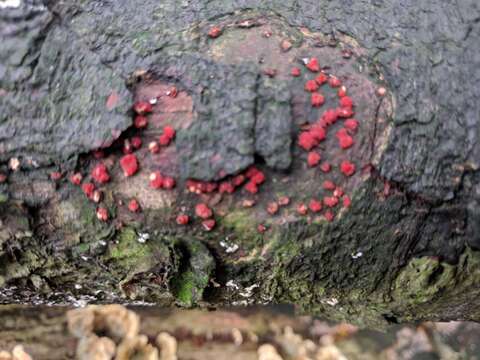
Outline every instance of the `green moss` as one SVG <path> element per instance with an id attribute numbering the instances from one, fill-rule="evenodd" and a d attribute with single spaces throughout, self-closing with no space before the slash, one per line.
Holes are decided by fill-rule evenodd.
<path id="1" fill-rule="evenodd" d="M 263 239 L 262 235 L 257 232 L 255 224 L 256 220 L 252 218 L 252 214 L 246 209 L 239 210 L 230 211 L 226 216 L 221 219 L 221 223 L 226 230 L 236 234 L 235 242 L 246 250 L 248 250 L 262 243 Z"/>
<path id="2" fill-rule="evenodd" d="M 127 228 L 121 232 L 117 239 L 118 243 L 110 248 L 109 256 L 117 265 L 128 269 L 136 266 L 145 261 L 151 262 L 152 250 L 150 244 L 146 243 L 139 243 L 137 240 L 138 236 L 134 230 L 130 228 Z"/>

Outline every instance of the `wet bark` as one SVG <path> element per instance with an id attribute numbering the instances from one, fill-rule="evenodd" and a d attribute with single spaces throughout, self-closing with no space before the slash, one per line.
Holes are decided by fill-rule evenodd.
<path id="1" fill-rule="evenodd" d="M 312 2 L 306 1 L 260 2 L 176 2 L 136 1 L 98 2 L 24 1 L 19 8 L 0 8 L 0 173 L 6 176 L 0 180 L 0 294 L 2 303 L 148 302 L 165 305 L 202 306 L 279 303 L 297 304 L 300 310 L 369 325 L 418 320 L 480 320 L 480 309 L 474 300 L 479 295 L 480 261 L 479 101 L 480 57 L 478 46 L 479 9 L 475 1 L 458 3 L 403 1 Z M 302 58 L 315 55 L 343 80 L 358 101 L 356 111 L 362 120 L 353 154 L 358 173 L 346 180 L 338 173 L 332 179 L 343 186 L 353 200 L 350 208 L 336 209 L 333 223 L 317 215 L 299 216 L 294 207 L 316 195 L 325 175 L 306 171 L 304 153 L 294 144 L 302 123 L 316 120 L 300 82 L 310 74 L 304 69 L 300 80 L 288 75 L 293 64 L 303 68 Z M 254 163 L 265 172 L 268 180 L 255 197 L 257 204 L 252 210 L 241 207 L 246 194 L 199 197 L 213 206 L 217 219 L 217 230 L 205 233 L 197 219 L 190 227 L 178 227 L 173 219 L 181 211 L 191 211 L 200 198 L 183 191 L 185 179 L 217 180 L 240 173 Z M 134 101 L 174 87 L 180 90 L 176 100 L 164 95 L 144 135 L 144 143 L 158 136 L 165 121 L 173 121 L 178 131 L 175 145 L 154 158 L 140 152 L 142 172 L 126 182 L 117 165 L 123 140 L 134 135 L 131 106 Z M 67 180 L 74 170 L 87 176 L 96 162 L 92 152 L 103 147 L 113 180 L 101 189 L 112 220 L 106 223 L 96 220 L 95 205 Z M 177 178 L 177 191 L 152 193 L 148 187 L 148 170 L 160 170 Z M 292 198 L 292 205 L 273 218 L 264 211 L 268 203 L 284 194 Z M 141 199 L 142 213 L 130 214 L 124 205 L 133 197 Z M 336 165 L 343 154 L 328 144 L 321 151 Z M 224 33 L 215 40 L 207 36 L 212 25 L 220 26 Z M 50 173 L 61 170 L 64 179 L 52 182 Z M 385 98 L 376 96 L 377 87 L 388 89 Z M 269 231 L 259 234 L 256 225 L 265 225 Z M 275 68 L 279 74 L 272 78 L 266 68 Z M 286 38 L 292 47 L 280 45 Z"/>

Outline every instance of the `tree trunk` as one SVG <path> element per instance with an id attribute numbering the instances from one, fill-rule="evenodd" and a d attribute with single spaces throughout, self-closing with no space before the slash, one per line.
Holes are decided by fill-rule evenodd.
<path id="1" fill-rule="evenodd" d="M 119 302 L 208 307 L 276 303 L 295 304 L 300 311 L 365 325 L 422 320 L 480 320 L 480 309 L 475 300 L 480 293 L 480 235 L 479 127 L 480 67 L 478 6 L 473 0 L 450 4 L 412 1 L 355 2 L 261 1 L 184 2 L 170 1 L 23 1 L 19 7 L 0 8 L 0 259 L 1 303 L 64 304 Z M 83 194 L 90 190 L 72 184 L 70 178 L 75 172 L 83 175 L 83 184 L 92 181 L 92 170 L 103 162 L 111 178 L 108 183 L 92 182 L 103 195 L 98 205 Z M 140 137 L 144 145 L 134 152 L 141 168 L 134 176 L 125 176 L 119 162 L 134 136 Z M 134 127 L 133 103 L 153 100 L 146 130 Z M 175 189 L 152 189 L 150 176 L 156 172 L 176 180 Z M 174 142 L 152 154 L 166 124 L 177 130 Z M 194 213 L 197 203 L 207 203 L 216 222 L 214 230 Z M 354 103 L 354 114 L 349 113 L 340 87 L 331 79 L 339 79 Z M 310 93 L 319 83 L 325 104 L 313 106 Z M 329 83 L 323 85 L 312 58 L 316 58 Z M 132 213 L 127 206 L 133 198 L 139 201 L 142 211 Z M 189 225 L 178 225 L 175 218 L 182 213 L 190 217 Z M 317 166 L 314 155 L 304 149 L 318 153 L 321 159 Z M 106 215 L 97 209 L 107 209 L 108 221 L 98 219 Z M 353 115 L 358 122 L 344 120 Z M 291 71 L 298 66 L 299 76 Z"/>

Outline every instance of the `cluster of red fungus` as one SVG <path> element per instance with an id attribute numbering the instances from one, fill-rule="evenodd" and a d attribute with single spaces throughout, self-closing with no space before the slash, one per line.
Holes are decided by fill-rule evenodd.
<path id="1" fill-rule="evenodd" d="M 305 67 L 316 76 L 306 81 L 303 89 L 310 94 L 310 103 L 313 108 L 321 108 L 325 103 L 325 96 L 320 91 L 324 85 L 336 90 L 339 107 L 326 109 L 316 122 L 303 126 L 298 136 L 297 145 L 307 152 L 306 159 L 308 167 L 313 169 L 317 167 L 325 174 L 329 174 L 334 167 L 327 161 L 322 161 L 322 155 L 317 148 L 326 138 L 333 125 L 342 120 L 343 126 L 335 134 L 339 146 L 344 152 L 355 144 L 354 138 L 360 123 L 353 117 L 355 104 L 349 95 L 346 87 L 339 78 L 322 70 L 316 57 L 305 60 Z M 232 194 L 240 189 L 249 195 L 255 195 L 266 180 L 265 174 L 258 167 L 252 166 L 241 173 L 226 177 L 220 181 L 202 181 L 189 178 L 185 184 L 187 192 L 202 196 L 213 193 L 224 194 Z M 305 202 L 300 202 L 295 205 L 295 210 L 299 215 L 318 214 L 324 211 L 323 216 L 328 221 L 333 221 L 335 216 L 333 209 L 341 204 L 347 209 L 351 203 L 350 197 L 344 193 L 343 189 L 332 181 L 327 179 L 322 183 L 322 189 L 331 193 L 322 199 L 312 198 Z M 98 187 L 109 182 L 111 178 L 107 167 L 102 161 L 103 151 L 94 151 L 93 156 L 98 162 L 92 169 L 89 180 L 85 182 L 82 173 L 73 173 L 70 178 L 71 183 L 80 186 L 85 195 L 95 203 L 101 203 L 104 196 Z M 143 146 L 141 136 L 134 136 L 123 141 L 123 154 L 118 163 L 125 177 L 134 176 L 139 170 L 139 161 L 134 152 Z M 201 222 L 202 228 L 210 232 L 216 225 L 214 211 L 203 200 L 195 205 L 193 213 Z M 139 131 L 148 127 L 148 115 L 153 111 L 152 102 L 138 101 L 132 106 L 135 113 L 133 125 Z M 171 125 L 163 126 L 163 132 L 156 141 L 151 141 L 147 146 L 149 152 L 153 154 L 159 153 L 163 147 L 169 146 L 175 138 L 176 131 Z M 154 170 L 149 177 L 149 188 L 170 190 L 176 188 L 176 179 Z M 282 196 L 267 204 L 266 211 L 272 216 L 277 214 L 281 208 L 289 206 L 291 202 L 289 196 Z M 337 167 L 346 178 L 356 173 L 356 165 L 345 157 Z M 175 220 L 178 225 L 185 226 L 191 222 L 191 216 L 185 210 L 177 214 Z M 97 208 L 97 218 L 102 221 L 109 221 L 109 210 L 100 204 Z M 127 205 L 129 211 L 135 213 L 141 210 L 139 202 L 132 198 Z M 214 26 L 207 32 L 210 38 L 215 39 L 223 33 L 221 28 Z M 242 206 L 248 208 L 255 205 L 255 199 L 243 199 Z M 290 73 L 294 78 L 302 75 L 302 70 L 298 67 L 293 67 Z M 60 172 L 53 172 L 50 179 L 57 181 L 63 176 Z M 177 88 L 172 88 L 167 95 L 173 98 L 177 96 Z M 267 231 L 267 226 L 259 224 L 256 229 L 261 233 Z"/>

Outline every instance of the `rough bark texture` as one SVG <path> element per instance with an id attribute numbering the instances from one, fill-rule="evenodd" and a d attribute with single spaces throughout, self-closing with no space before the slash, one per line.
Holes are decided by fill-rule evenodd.
<path id="1" fill-rule="evenodd" d="M 184 1 L 24 1 L 20 7 L 0 9 L 0 170 L 9 177 L 0 187 L 0 293 L 2 302 L 65 303 L 135 301 L 182 306 L 239 304 L 294 303 L 303 311 L 378 327 L 390 322 L 430 319 L 480 319 L 480 309 L 475 300 L 480 293 L 480 138 L 480 98 L 479 5 L 475 0 L 450 3 L 439 1 Z M 302 122 L 316 120 L 303 91 L 303 79 L 289 77 L 290 68 L 308 56 L 316 56 L 346 83 L 358 102 L 356 112 L 362 121 L 354 156 L 359 172 L 347 181 L 334 177 L 352 196 L 352 206 L 339 212 L 332 224 L 314 216 L 304 217 L 287 210 L 273 219 L 263 210 L 270 200 L 284 194 L 299 202 L 315 196 L 323 178 L 319 173 L 308 173 L 293 142 Z M 166 120 L 175 122 L 178 132 L 175 146 L 153 160 L 141 152 L 142 168 L 175 174 L 182 190 L 186 177 L 213 180 L 237 173 L 255 162 L 267 173 L 267 183 L 259 193 L 255 209 L 242 209 L 240 194 L 205 199 L 216 206 L 219 227 L 207 234 L 197 226 L 178 228 L 172 219 L 183 207 L 190 208 L 199 200 L 180 190 L 166 194 L 148 191 L 148 174 L 140 174 L 127 182 L 113 165 L 121 152 L 117 141 L 133 133 L 131 103 L 157 90 L 173 86 L 180 90 L 176 100 L 161 100 L 162 108 L 154 113 L 144 139 L 155 138 Z M 105 203 L 115 220 L 105 224 L 96 220 L 95 206 L 66 180 L 55 183 L 48 178 L 53 170 L 89 172 L 95 162 L 89 152 L 105 147 L 114 181 L 105 187 Z M 133 196 L 142 199 L 143 213 L 131 215 L 120 204 Z M 327 144 L 322 152 L 336 164 L 342 155 Z M 223 34 L 215 40 L 206 35 L 212 25 L 222 26 Z M 382 100 L 375 96 L 375 89 L 382 84 L 390 91 Z M 255 230 L 258 223 L 266 223 L 270 229 L 262 235 Z M 287 38 L 293 48 L 281 50 L 280 42 Z M 274 78 L 264 75 L 269 67 L 279 71 Z M 144 234 L 151 236 L 145 244 L 137 241 Z M 231 244 L 240 246 L 236 252 L 225 251 Z M 11 159 L 18 159 L 21 167 L 14 172 L 15 165 Z M 348 61 L 340 54 L 352 53 Z"/>

